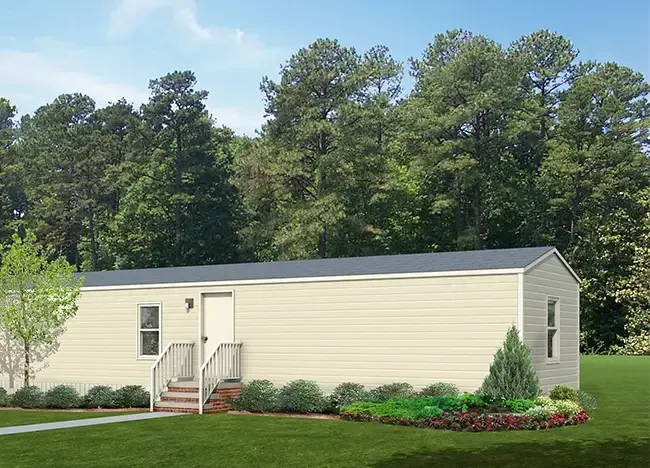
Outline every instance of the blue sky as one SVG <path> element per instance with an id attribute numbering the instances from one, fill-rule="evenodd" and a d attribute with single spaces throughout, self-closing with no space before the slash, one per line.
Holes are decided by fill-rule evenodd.
<path id="1" fill-rule="evenodd" d="M 88 93 L 100 106 L 123 97 L 137 104 L 146 101 L 148 80 L 177 69 L 191 69 L 196 72 L 200 87 L 210 91 L 208 107 L 217 120 L 242 133 L 252 134 L 263 120 L 262 97 L 258 89 L 262 75 L 276 77 L 280 66 L 292 53 L 319 37 L 333 37 L 361 52 L 375 44 L 386 44 L 400 61 L 420 55 L 435 33 L 455 28 L 468 29 L 507 44 L 525 34 L 544 28 L 559 32 L 573 41 L 583 60 L 615 61 L 650 76 L 650 9 L 647 0 L 546 0 L 542 2 L 499 0 L 485 1 L 395 0 L 330 0 L 326 1 L 294 0 L 241 0 L 237 2 L 205 0 L 0 0 L 0 95 L 8 98 L 19 107 L 19 113 L 28 113 L 64 92 Z"/>

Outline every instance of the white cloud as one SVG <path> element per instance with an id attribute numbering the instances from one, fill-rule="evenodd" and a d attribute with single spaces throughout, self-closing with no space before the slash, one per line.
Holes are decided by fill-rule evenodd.
<path id="1" fill-rule="evenodd" d="M 30 52 L 7 49 L 0 49 L 0 63 L 3 63 L 3 71 L 0 75 L 0 88 L 6 92 L 15 89 L 19 90 L 15 95 L 19 95 L 23 105 L 18 107 L 21 112 L 32 112 L 35 108 L 52 100 L 61 93 L 83 93 L 89 95 L 100 105 L 115 101 L 123 97 L 132 102 L 142 102 L 147 99 L 148 93 L 144 90 L 137 89 L 120 83 L 116 83 L 73 68 L 64 62 L 55 59 L 51 59 L 37 52 Z"/>
<path id="2" fill-rule="evenodd" d="M 197 6 L 195 0 L 120 0 L 119 4 L 111 13 L 109 27 L 109 33 L 113 35 L 130 35 L 137 25 L 153 13 L 160 10 L 170 13 L 177 24 L 191 33 L 197 38 L 210 41 L 213 37 L 211 31 L 207 28 L 200 25 L 198 20 Z"/>
<path id="3" fill-rule="evenodd" d="M 218 126 L 224 125 L 233 129 L 239 133 L 245 134 L 251 137 L 255 135 L 255 130 L 260 129 L 265 120 L 262 112 L 256 112 L 251 110 L 231 107 L 213 107 L 208 104 L 208 109 L 210 113 L 216 120 Z"/>
<path id="4" fill-rule="evenodd" d="M 10 99 L 18 108 L 20 114 L 32 113 L 40 106 L 50 102 L 59 95 L 65 93 L 80 93 L 87 94 L 95 100 L 98 106 L 104 106 L 110 102 L 115 102 L 122 97 L 138 106 L 148 100 L 149 94 L 145 83 L 140 87 L 117 82 L 83 70 L 85 68 L 78 58 L 72 61 L 65 59 L 65 52 L 74 57 L 75 49 L 64 49 L 55 54 L 51 53 L 53 46 L 60 47 L 58 43 L 42 41 L 50 46 L 50 50 L 47 54 L 37 50 L 5 49 L 0 48 L 0 63 L 4 63 L 0 79 L 1 96 Z M 264 120 L 262 111 L 242 107 L 212 106 L 209 98 L 207 104 L 209 111 L 216 120 L 218 125 L 225 125 L 240 133 L 244 133 L 253 136 L 256 129 L 260 128 Z"/>
<path id="5" fill-rule="evenodd" d="M 179 28 L 188 34 L 190 38 L 206 44 L 225 46 L 227 55 L 232 56 L 226 61 L 230 65 L 239 65 L 246 63 L 259 65 L 260 60 L 265 59 L 278 60 L 282 53 L 280 49 L 267 46 L 263 42 L 239 29 L 214 25 L 203 25 L 199 20 L 196 0 L 120 0 L 115 9 L 111 12 L 108 31 L 110 36 L 129 36 L 137 29 L 138 25 L 151 20 L 156 14 L 161 14 L 174 21 Z"/>

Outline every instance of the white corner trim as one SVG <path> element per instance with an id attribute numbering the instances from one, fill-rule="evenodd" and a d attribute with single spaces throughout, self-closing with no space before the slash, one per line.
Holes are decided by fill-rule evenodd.
<path id="1" fill-rule="evenodd" d="M 545 260 L 552 255 L 556 255 L 563 264 L 571 274 L 575 278 L 578 283 L 581 283 L 581 279 L 564 258 L 557 249 L 554 248 L 548 252 L 537 259 L 525 267 L 523 272 L 525 273 L 529 271 L 534 268 Z"/>
<path id="2" fill-rule="evenodd" d="M 517 312 L 517 327 L 519 331 L 522 342 L 524 339 L 524 273 L 518 273 L 518 277 Z"/>
<path id="3" fill-rule="evenodd" d="M 205 288 L 235 286 L 269 284 L 306 283 L 323 282 L 401 279 L 447 277 L 480 276 L 515 274 L 525 273 L 523 268 L 511 268 L 509 269 L 473 270 L 464 271 L 460 270 L 440 272 L 407 273 L 385 274 L 351 275 L 343 276 L 305 277 L 255 280 L 225 281 L 166 283 L 138 284 L 81 287 L 81 291 L 98 291 L 121 290 L 167 288 L 201 287 Z"/>

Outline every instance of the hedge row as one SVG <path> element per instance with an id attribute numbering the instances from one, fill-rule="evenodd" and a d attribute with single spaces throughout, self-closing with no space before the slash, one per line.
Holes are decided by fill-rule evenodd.
<path id="1" fill-rule="evenodd" d="M 91 388 L 84 397 L 80 396 L 74 387 L 65 385 L 58 385 L 45 392 L 41 391 L 37 386 L 24 387 L 18 390 L 12 395 L 8 395 L 5 389 L 0 387 L 0 406 L 7 406 L 18 407 L 27 409 L 40 408 L 64 409 L 83 408 L 99 408 L 103 409 L 114 408 L 144 408 L 149 406 L 150 402 L 149 393 L 141 386 L 133 385 L 122 387 L 117 390 L 107 386 L 96 386 Z"/>
<path id="2" fill-rule="evenodd" d="M 238 398 L 229 400 L 231 407 L 236 410 L 242 410 L 254 412 L 269 412 L 326 413 L 338 412 L 343 407 L 355 402 L 365 401 L 382 402 L 399 398 L 403 399 L 421 396 L 441 397 L 446 396 L 456 396 L 460 393 L 455 385 L 447 383 L 437 383 L 424 388 L 421 392 L 415 392 L 410 384 L 402 382 L 383 385 L 368 391 L 363 385 L 349 382 L 342 383 L 335 388 L 331 395 L 326 396 L 315 382 L 306 380 L 296 380 L 288 383 L 279 389 L 274 387 L 273 383 L 267 380 L 255 380 L 243 386 L 241 393 Z"/>

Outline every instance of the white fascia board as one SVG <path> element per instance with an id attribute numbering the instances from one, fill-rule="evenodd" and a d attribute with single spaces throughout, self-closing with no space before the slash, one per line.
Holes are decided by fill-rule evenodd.
<path id="1" fill-rule="evenodd" d="M 277 284 L 298 283 L 329 282 L 373 280 L 404 279 L 421 278 L 450 277 L 501 275 L 525 273 L 523 268 L 513 268 L 509 269 L 472 270 L 462 271 L 433 272 L 411 273 L 385 274 L 354 275 L 287 278 L 252 280 L 228 281 L 196 282 L 138 284 L 98 286 L 83 286 L 80 291 L 99 291 L 168 288 L 211 287 L 240 286 L 247 285 Z"/>

